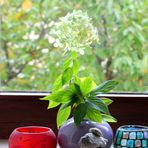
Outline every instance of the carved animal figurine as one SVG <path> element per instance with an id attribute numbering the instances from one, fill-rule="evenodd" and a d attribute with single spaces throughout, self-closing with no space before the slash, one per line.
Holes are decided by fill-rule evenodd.
<path id="1" fill-rule="evenodd" d="M 82 137 L 80 138 L 79 143 L 80 148 L 104 148 L 107 144 L 108 140 L 103 137 L 102 133 L 99 129 L 95 128 L 90 128 L 89 131 L 89 133 L 87 133 Z"/>

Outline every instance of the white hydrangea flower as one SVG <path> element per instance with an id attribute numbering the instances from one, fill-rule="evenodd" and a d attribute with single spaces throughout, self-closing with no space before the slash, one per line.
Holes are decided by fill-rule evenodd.
<path id="1" fill-rule="evenodd" d="M 44 48 L 40 51 L 44 54 L 48 53 L 49 49 L 48 48 Z"/>
<path id="2" fill-rule="evenodd" d="M 39 35 L 37 33 L 36 35 L 34 31 L 30 31 L 32 32 L 29 34 L 29 39 L 32 41 L 34 41 L 38 39 L 39 37 Z"/>
<path id="3" fill-rule="evenodd" d="M 56 47 L 65 48 L 63 49 L 67 51 L 67 50 L 76 51 L 80 53 L 80 54 L 84 54 L 84 49 L 92 44 L 93 41 L 98 41 L 98 33 L 97 29 L 93 26 L 91 18 L 88 16 L 86 12 L 82 12 L 81 10 L 75 10 L 71 13 L 69 13 L 65 16 L 60 18 L 58 22 L 54 25 L 51 31 L 51 35 L 55 38 L 54 46 Z"/>
<path id="4" fill-rule="evenodd" d="M 34 41 L 38 39 L 39 37 L 40 36 L 33 31 L 29 32 L 31 33 L 26 33 L 23 37 L 24 40 L 30 39 L 28 40 Z"/>

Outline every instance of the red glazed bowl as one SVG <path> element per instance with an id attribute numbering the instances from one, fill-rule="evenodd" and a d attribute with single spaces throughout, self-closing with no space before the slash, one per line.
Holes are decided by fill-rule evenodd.
<path id="1" fill-rule="evenodd" d="M 9 143 L 9 148 L 56 148 L 57 142 L 56 137 L 54 133 L 50 128 L 39 126 L 28 126 L 24 127 L 16 128 L 12 133 L 9 138 L 8 145 Z"/>

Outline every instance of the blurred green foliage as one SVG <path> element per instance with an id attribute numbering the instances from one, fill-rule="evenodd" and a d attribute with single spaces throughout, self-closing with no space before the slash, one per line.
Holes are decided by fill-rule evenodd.
<path id="1" fill-rule="evenodd" d="M 89 16 L 93 18 L 94 25 L 98 27 L 100 42 L 87 50 L 86 54 L 81 59 L 80 75 L 91 76 L 95 79 L 97 84 L 109 79 L 115 79 L 120 81 L 120 83 L 116 89 L 118 91 L 136 91 L 141 92 L 148 91 L 148 41 L 147 43 L 148 35 L 148 0 L 12 0 L 0 0 L 0 20 L 1 24 L 0 35 L 1 46 L 0 51 L 0 77 L 1 81 L 0 88 L 2 90 L 50 90 L 55 79 L 60 74 L 62 69 L 59 62 L 62 57 L 63 53 L 59 48 L 53 46 L 51 37 L 49 32 L 57 19 L 76 9 L 80 9 L 87 12 Z"/>

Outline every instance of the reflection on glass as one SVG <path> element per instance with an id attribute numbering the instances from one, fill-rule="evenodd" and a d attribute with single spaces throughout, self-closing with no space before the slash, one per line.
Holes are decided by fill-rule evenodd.
<path id="1" fill-rule="evenodd" d="M 89 16 L 93 18 L 93 22 L 98 29 L 100 38 L 99 43 L 95 43 L 92 47 L 88 48 L 81 60 L 82 65 L 80 74 L 92 76 L 98 84 L 109 79 L 115 79 L 121 81 L 115 91 L 134 91 L 142 92 L 147 91 L 148 68 L 147 63 L 148 63 L 147 44 L 146 40 L 147 36 L 147 26 L 146 13 L 147 15 L 145 0 L 136 1 L 132 0 L 118 1 L 83 1 L 83 0 L 67 2 L 54 0 L 50 4 L 48 0 L 41 1 L 21 0 L 20 1 L 16 0 L 11 1 L 3 0 L 0 4 L 0 60 L 0 79 L 1 81 L 0 90 L 50 90 L 54 81 L 61 72 L 62 68 L 61 67 L 62 61 L 59 63 L 63 52 L 56 46 L 54 38 L 51 34 L 51 30 L 58 18 L 75 9 L 81 9 L 87 12 Z"/>

